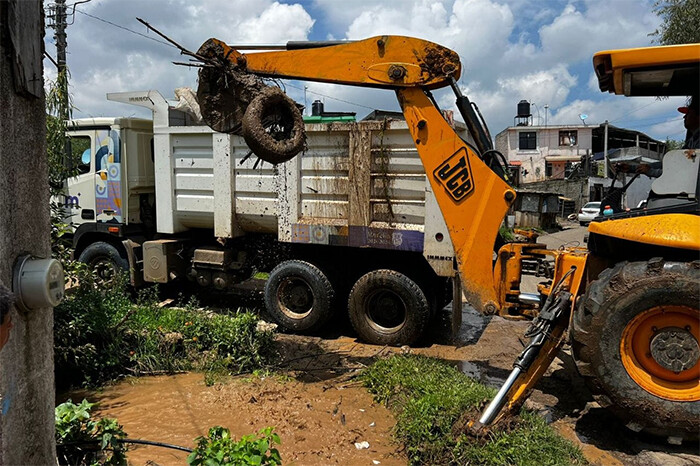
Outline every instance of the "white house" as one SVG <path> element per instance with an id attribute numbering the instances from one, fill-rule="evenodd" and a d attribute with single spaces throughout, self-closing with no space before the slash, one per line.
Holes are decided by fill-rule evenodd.
<path id="1" fill-rule="evenodd" d="M 618 156 L 637 155 L 660 160 L 664 146 L 660 141 L 655 140 L 640 132 L 616 127 L 604 124 L 594 126 L 586 125 L 561 125 L 533 126 L 522 124 L 505 128 L 496 137 L 496 149 L 504 154 L 519 184 L 561 179 L 568 179 L 574 170 L 584 175 L 592 175 L 597 173 L 596 162 L 605 163 L 605 153 L 611 159 Z"/>

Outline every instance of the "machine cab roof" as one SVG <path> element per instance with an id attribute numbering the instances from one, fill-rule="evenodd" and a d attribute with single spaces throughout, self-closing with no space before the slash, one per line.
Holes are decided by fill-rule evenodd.
<path id="1" fill-rule="evenodd" d="M 628 96 L 678 96 L 696 94 L 700 85 L 700 44 L 679 45 L 603 51 L 596 53 L 592 59 L 600 90 Z"/>

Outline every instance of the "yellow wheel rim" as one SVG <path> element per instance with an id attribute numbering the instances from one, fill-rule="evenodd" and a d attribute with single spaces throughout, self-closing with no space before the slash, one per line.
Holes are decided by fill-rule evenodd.
<path id="1" fill-rule="evenodd" d="M 629 322 L 623 332 L 620 345 L 621 360 L 629 376 L 646 391 L 658 397 L 673 401 L 700 401 L 700 311 L 686 306 L 672 305 L 655 307 L 641 313 Z"/>

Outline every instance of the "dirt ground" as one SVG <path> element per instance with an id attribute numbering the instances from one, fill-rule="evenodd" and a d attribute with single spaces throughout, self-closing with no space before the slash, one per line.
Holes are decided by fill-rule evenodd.
<path id="1" fill-rule="evenodd" d="M 456 341 L 451 340 L 449 309 L 440 316 L 423 343 L 414 348 L 388 348 L 358 343 L 347 325 L 317 337 L 280 334 L 277 341 L 284 360 L 280 367 L 286 376 L 259 377 L 241 376 L 207 387 L 202 374 L 187 374 L 129 380 L 88 395 L 88 399 L 101 402 L 100 414 L 117 418 L 131 437 L 192 447 L 195 436 L 204 435 L 209 427 L 217 424 L 229 427 L 237 437 L 274 425 L 282 440 L 280 448 L 284 464 L 312 465 L 331 464 L 406 464 L 399 445 L 392 443 L 391 434 L 394 418 L 386 408 L 376 404 L 352 376 L 377 357 L 394 352 L 408 352 L 442 358 L 486 384 L 496 387 L 505 379 L 525 341 L 522 335 L 528 323 L 508 321 L 498 317 L 486 318 L 467 308 Z M 573 360 L 565 352 L 554 363 L 528 401 L 528 406 L 539 411 L 561 434 L 580 446 L 590 463 L 602 465 L 700 465 L 699 444 L 669 445 L 664 440 L 634 434 L 593 401 L 573 367 Z M 183 464 L 186 454 L 153 447 L 135 447 L 129 455 L 130 464 Z M 551 247 L 582 240 L 585 229 L 572 224 L 569 229 L 541 238 Z M 355 442 L 369 442 L 369 448 L 356 449 Z M 84 393 L 73 393 L 76 402 Z M 524 286 L 537 285 L 535 280 Z"/>

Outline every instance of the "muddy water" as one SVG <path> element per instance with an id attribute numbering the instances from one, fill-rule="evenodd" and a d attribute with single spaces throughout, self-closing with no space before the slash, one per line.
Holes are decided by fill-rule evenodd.
<path id="1" fill-rule="evenodd" d="M 284 464 L 312 465 L 333 464 L 373 465 L 376 460 L 382 465 L 405 465 L 407 460 L 397 452 L 397 445 L 392 443 L 390 431 L 396 421 L 387 409 L 374 403 L 367 391 L 355 383 L 320 382 L 306 383 L 275 378 L 237 378 L 209 387 L 204 386 L 202 374 L 191 373 L 172 376 L 149 377 L 120 383 L 88 396 L 89 401 L 100 401 L 99 415 L 118 418 L 130 438 L 146 439 L 193 448 L 195 437 L 206 434 L 209 427 L 216 425 L 228 426 L 236 438 L 255 432 L 267 426 L 274 426 L 283 441 L 280 450 Z M 163 465 L 186 464 L 186 453 L 149 446 L 133 446 L 128 455 L 130 464 L 143 465 L 150 461 Z M 358 450 L 353 444 L 367 440 L 369 448 Z M 73 400 L 82 399 L 83 393 L 73 393 Z"/>

